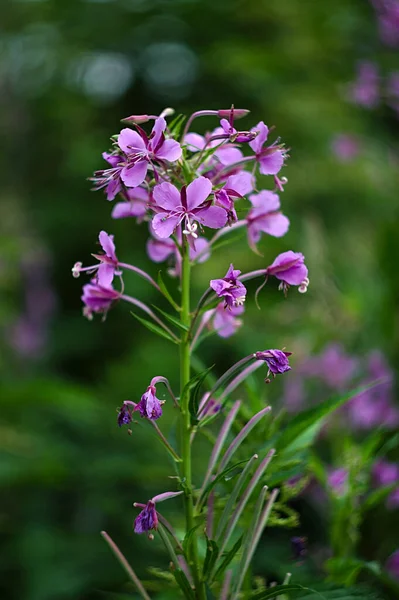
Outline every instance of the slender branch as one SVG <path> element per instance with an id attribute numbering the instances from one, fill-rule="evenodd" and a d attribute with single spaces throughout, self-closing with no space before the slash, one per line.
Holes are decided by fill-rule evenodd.
<path id="1" fill-rule="evenodd" d="M 108 533 L 102 530 L 101 534 L 116 557 L 136 587 L 141 596 L 145 600 L 151 600 L 150 596 L 147 593 L 139 579 L 132 568 L 129 564 L 127 560 L 118 547 L 108 534 Z"/>
<path id="2" fill-rule="evenodd" d="M 163 292 L 161 290 L 157 283 L 153 280 L 151 276 L 149 275 L 144 271 L 140 269 L 139 268 L 129 264 L 121 262 L 118 262 L 118 266 L 124 269 L 130 270 L 134 272 L 144 279 L 148 281 L 155 289 L 161 293 Z"/>
<path id="3" fill-rule="evenodd" d="M 158 324 L 170 335 L 179 343 L 179 338 L 165 325 L 161 319 L 157 317 L 157 316 L 147 305 L 136 299 L 132 297 L 122 294 L 120 298 L 136 306 L 142 310 L 147 314 Z"/>
<path id="4" fill-rule="evenodd" d="M 164 446 L 168 452 L 176 462 L 182 462 L 182 460 L 175 451 L 163 434 L 158 426 L 153 420 L 149 420 L 151 424 L 154 428 L 161 442 Z"/>

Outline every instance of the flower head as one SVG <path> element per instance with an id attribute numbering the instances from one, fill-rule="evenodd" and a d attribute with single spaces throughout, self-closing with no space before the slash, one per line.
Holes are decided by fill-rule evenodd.
<path id="1" fill-rule="evenodd" d="M 354 103 L 369 109 L 375 108 L 379 104 L 380 98 L 380 92 L 379 88 L 380 84 L 380 78 L 377 66 L 372 62 L 365 61 L 358 64 L 356 81 L 351 84 L 349 92 L 350 98 Z"/>
<path id="2" fill-rule="evenodd" d="M 148 191 L 141 187 L 134 188 L 130 188 L 126 190 L 126 201 L 116 203 L 112 211 L 111 218 L 118 219 L 136 217 L 140 222 L 146 214 L 149 203 L 149 196 Z"/>
<path id="3" fill-rule="evenodd" d="M 257 132 L 257 136 L 249 144 L 252 150 L 255 152 L 257 161 L 259 164 L 260 173 L 264 175 L 276 175 L 281 169 L 284 163 L 286 156 L 286 152 L 282 144 L 274 143 L 269 146 L 265 146 L 269 131 L 268 127 L 261 120 L 251 131 Z"/>
<path id="4" fill-rule="evenodd" d="M 338 468 L 331 471 L 328 476 L 327 481 L 328 485 L 334 493 L 334 494 L 338 496 L 342 496 L 347 493 L 348 485 L 348 473 L 347 469 L 343 468 Z"/>
<path id="5" fill-rule="evenodd" d="M 86 317 L 91 320 L 94 313 L 106 314 L 114 301 L 120 298 L 121 294 L 112 288 L 111 286 L 107 287 L 102 286 L 95 281 L 97 280 L 92 280 L 90 283 L 83 286 L 83 294 L 81 298 L 85 306 L 83 312 Z"/>
<path id="6" fill-rule="evenodd" d="M 289 225 L 289 221 L 287 217 L 280 212 L 280 201 L 278 195 L 268 190 L 264 190 L 257 194 L 253 194 L 248 197 L 251 202 L 253 207 L 249 212 L 246 219 L 248 230 L 248 238 L 249 244 L 252 249 L 256 249 L 256 244 L 260 241 L 261 233 L 265 233 L 275 237 L 282 237 L 288 231 Z"/>
<path id="7" fill-rule="evenodd" d="M 134 524 L 134 533 L 141 534 L 152 530 L 156 530 L 158 526 L 158 518 L 157 513 L 155 507 L 155 503 L 151 499 L 145 507 L 139 514 L 136 518 Z"/>
<path id="8" fill-rule="evenodd" d="M 132 413 L 128 402 L 124 402 L 118 412 L 117 423 L 119 427 L 131 423 L 132 419 Z"/>
<path id="9" fill-rule="evenodd" d="M 231 264 L 224 278 L 212 280 L 210 282 L 210 286 L 215 292 L 217 296 L 225 299 L 225 308 L 230 308 L 242 305 L 245 301 L 246 293 L 247 291 L 244 284 L 237 280 L 242 271 L 238 270 L 235 270 L 232 264 Z"/>
<path id="10" fill-rule="evenodd" d="M 95 280 L 100 286 L 105 287 L 111 286 L 115 274 L 119 275 L 120 274 L 117 270 L 118 264 L 118 259 L 116 255 L 115 245 L 113 240 L 115 236 L 107 234 L 105 231 L 101 231 L 99 235 L 99 242 L 103 251 L 103 254 L 93 254 L 94 257 L 99 260 L 99 264 L 86 267 L 83 267 L 81 262 L 77 262 L 72 269 L 72 273 L 75 278 L 79 277 L 81 272 L 87 272 L 91 274 L 95 273 L 96 275 Z"/>
<path id="11" fill-rule="evenodd" d="M 150 385 L 142 396 L 140 401 L 137 405 L 134 410 L 139 411 L 141 416 L 150 420 L 154 420 L 159 419 L 162 415 L 162 403 L 156 396 L 156 389 L 154 385 Z"/>
<path id="12" fill-rule="evenodd" d="M 299 536 L 295 536 L 291 538 L 291 544 L 292 552 L 293 554 L 295 559 L 299 559 L 304 557 L 307 553 L 307 538 L 305 537 Z"/>
<path id="13" fill-rule="evenodd" d="M 212 201 L 206 201 L 212 190 L 212 184 L 209 179 L 201 176 L 190 183 L 187 187 L 183 186 L 180 192 L 174 185 L 166 182 L 158 185 L 154 188 L 153 197 L 159 212 L 153 217 L 152 226 L 159 238 L 168 238 L 183 221 L 184 223 L 183 234 L 187 236 L 189 242 L 194 246 L 194 240 L 198 238 L 198 224 L 215 229 L 223 227 L 227 220 L 227 213 L 222 207 L 212 205 Z"/>
<path id="14" fill-rule="evenodd" d="M 244 196 L 253 190 L 253 178 L 250 172 L 243 171 L 236 174 L 229 176 L 222 188 L 214 192 L 216 206 L 217 205 L 227 210 L 228 222 L 230 224 L 237 221 L 237 215 L 234 206 L 234 201 Z"/>
<path id="15" fill-rule="evenodd" d="M 159 117 L 155 121 L 152 131 L 148 138 L 146 133 L 137 125 L 138 132 L 128 128 L 123 129 L 119 134 L 117 143 L 120 149 L 125 154 L 125 162 L 120 174 L 121 179 L 127 187 L 138 187 L 145 179 L 149 165 L 152 165 L 153 161 L 162 162 L 166 161 L 171 162 L 177 161 L 181 156 L 182 151 L 180 145 L 177 141 L 170 139 L 165 139 L 166 122 L 163 117 Z"/>
<path id="16" fill-rule="evenodd" d="M 293 353 L 275 349 L 268 350 L 255 352 L 256 359 L 265 361 L 268 367 L 267 378 L 271 372 L 274 378 L 277 374 L 281 374 L 292 369 L 289 364 L 288 357 Z"/>
<path id="17" fill-rule="evenodd" d="M 308 274 L 308 270 L 304 263 L 304 258 L 303 254 L 291 251 L 287 251 L 277 256 L 274 262 L 266 270 L 266 275 L 272 275 L 281 281 L 279 288 L 286 292 L 291 285 L 299 286 L 298 290 L 302 293 L 306 292 L 309 283 Z"/>
<path id="18" fill-rule="evenodd" d="M 214 311 L 212 324 L 216 334 L 223 338 L 227 338 L 234 334 L 242 325 L 242 319 L 236 318 L 244 312 L 244 306 L 232 306 L 229 310 L 225 310 L 225 304 L 220 302 Z"/>

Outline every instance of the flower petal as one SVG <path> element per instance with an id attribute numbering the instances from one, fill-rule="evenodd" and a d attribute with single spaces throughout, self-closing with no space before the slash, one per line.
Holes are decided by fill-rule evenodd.
<path id="1" fill-rule="evenodd" d="M 170 139 L 166 139 L 159 149 L 155 154 L 156 158 L 163 159 L 168 160 L 166 161 L 172 162 L 176 161 L 182 156 L 182 151 L 180 145 L 177 141 Z"/>
<path id="2" fill-rule="evenodd" d="M 173 255 L 176 249 L 174 241 L 167 238 L 163 240 L 151 239 L 148 240 L 146 248 L 148 256 L 153 262 L 157 263 L 165 261 L 169 256 Z"/>
<path id="3" fill-rule="evenodd" d="M 151 145 L 154 150 L 157 146 L 160 140 L 162 135 L 166 128 L 166 120 L 162 117 L 158 117 L 155 121 L 151 134 L 154 137 L 151 137 Z"/>
<path id="4" fill-rule="evenodd" d="M 110 258 L 114 260 L 117 260 L 115 253 L 115 245 L 113 241 L 113 237 L 112 235 L 108 235 L 105 231 L 101 231 L 99 234 L 99 241 L 102 248 L 106 255 Z"/>
<path id="5" fill-rule="evenodd" d="M 129 154 L 135 151 L 141 151 L 146 149 L 145 143 L 141 136 L 135 131 L 128 128 L 124 128 L 120 133 L 118 137 L 118 144 L 122 151 Z M 110 160 L 107 157 L 106 160 Z"/>
<path id="6" fill-rule="evenodd" d="M 259 169 L 262 174 L 267 175 L 276 175 L 281 169 L 284 163 L 284 156 L 281 150 L 277 150 L 269 154 L 268 154 L 260 158 L 259 161 L 260 168 Z"/>
<path id="7" fill-rule="evenodd" d="M 224 227 L 227 222 L 227 215 L 226 211 L 222 208 L 217 206 L 210 206 L 210 207 L 198 210 L 195 213 L 195 219 L 201 223 L 201 224 L 213 229 L 218 229 Z"/>
<path id="8" fill-rule="evenodd" d="M 258 134 L 254 140 L 248 144 L 255 153 L 259 153 L 267 139 L 269 131 L 268 127 L 267 127 L 263 121 L 260 121 L 255 127 L 250 130 L 253 131 L 258 131 Z"/>
<path id="9" fill-rule="evenodd" d="M 179 216 L 171 216 L 170 213 L 163 212 L 155 215 L 152 222 L 152 226 L 156 234 L 162 239 L 170 237 L 175 229 L 179 222 L 180 218 Z"/>
<path id="10" fill-rule="evenodd" d="M 212 184 L 210 180 L 202 176 L 200 176 L 189 184 L 187 188 L 187 209 L 190 211 L 196 208 L 200 205 L 207 199 L 210 194 L 212 190 Z"/>
<path id="11" fill-rule="evenodd" d="M 267 212 L 276 211 L 280 209 L 280 200 L 278 195 L 270 191 L 266 190 L 262 190 L 259 194 L 250 194 L 249 199 L 253 207 L 260 208 L 264 209 L 265 214 Z"/>
<path id="12" fill-rule="evenodd" d="M 185 136 L 184 140 L 184 144 L 188 145 L 187 146 L 187 149 L 191 151 L 192 152 L 196 152 L 203 149 L 205 147 L 206 141 L 204 137 L 196 133 L 189 133 Z"/>
<path id="13" fill-rule="evenodd" d="M 241 172 L 236 174 L 228 177 L 225 186 L 227 189 L 231 189 L 243 196 L 247 195 L 252 191 L 254 186 L 254 182 L 253 177 L 251 173 L 246 171 Z"/>
<path id="14" fill-rule="evenodd" d="M 145 179 L 147 172 L 148 167 L 148 163 L 145 159 L 139 161 L 132 166 L 126 166 L 122 169 L 121 174 L 121 178 L 127 187 L 136 187 L 140 185 Z"/>
<path id="15" fill-rule="evenodd" d="M 165 210 L 170 211 L 174 210 L 180 206 L 181 206 L 181 200 L 180 193 L 175 186 L 167 182 L 163 183 L 155 186 L 153 193 L 153 199 L 157 205 Z"/>

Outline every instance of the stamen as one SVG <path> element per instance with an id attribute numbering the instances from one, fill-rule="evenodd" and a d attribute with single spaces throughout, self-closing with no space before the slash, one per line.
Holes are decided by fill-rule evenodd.
<path id="1" fill-rule="evenodd" d="M 298 291 L 301 293 L 306 293 L 310 282 L 308 277 L 306 277 L 301 283 L 299 287 L 298 286 Z"/>
<path id="2" fill-rule="evenodd" d="M 81 269 L 82 267 L 82 262 L 76 262 L 73 267 L 72 270 L 72 276 L 75 278 L 79 278 Z"/>
<path id="3" fill-rule="evenodd" d="M 244 296 L 242 296 L 235 299 L 234 304 L 236 306 L 242 306 L 244 304 L 246 297 Z"/>

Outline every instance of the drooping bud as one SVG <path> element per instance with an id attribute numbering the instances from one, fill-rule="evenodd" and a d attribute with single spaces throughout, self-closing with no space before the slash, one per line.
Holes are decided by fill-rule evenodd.
<path id="1" fill-rule="evenodd" d="M 288 357 L 293 353 L 275 349 L 268 350 L 255 352 L 256 359 L 265 361 L 268 367 L 268 371 L 267 376 L 272 372 L 273 376 L 280 374 L 292 369 L 289 364 Z"/>

